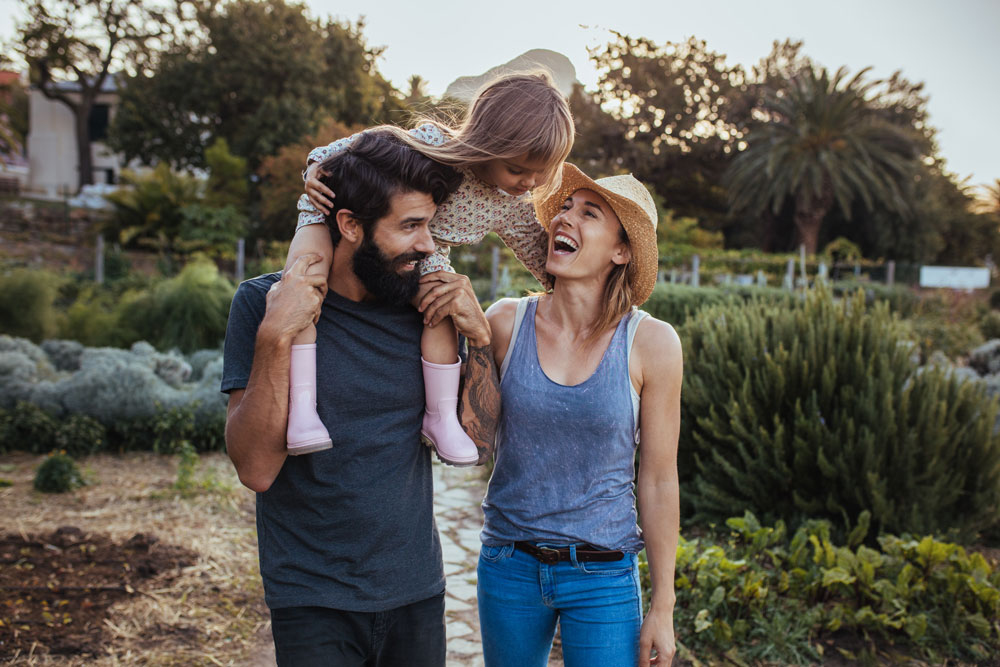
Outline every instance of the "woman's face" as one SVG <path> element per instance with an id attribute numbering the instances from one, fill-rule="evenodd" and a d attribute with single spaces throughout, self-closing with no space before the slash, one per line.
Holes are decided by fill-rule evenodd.
<path id="1" fill-rule="evenodd" d="M 549 245 L 546 270 L 554 276 L 572 278 L 598 277 L 602 280 L 615 264 L 625 264 L 630 258 L 628 245 L 621 240 L 622 225 L 613 209 L 600 195 L 591 190 L 581 189 L 573 193 L 565 200 L 559 213 L 553 217 L 549 227 Z"/>

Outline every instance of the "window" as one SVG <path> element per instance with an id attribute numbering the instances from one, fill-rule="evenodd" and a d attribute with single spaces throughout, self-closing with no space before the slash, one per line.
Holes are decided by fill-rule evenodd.
<path id="1" fill-rule="evenodd" d="M 91 109 L 88 120 L 88 124 L 89 136 L 91 141 L 104 141 L 107 136 L 107 132 L 109 121 L 109 105 L 105 104 L 95 104 Z"/>

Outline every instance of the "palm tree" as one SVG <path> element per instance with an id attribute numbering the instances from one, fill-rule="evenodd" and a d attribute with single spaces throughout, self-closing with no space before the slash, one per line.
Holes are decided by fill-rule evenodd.
<path id="1" fill-rule="evenodd" d="M 890 123 L 872 98 L 872 91 L 881 81 L 864 81 L 867 68 L 848 80 L 846 68 L 841 68 L 831 77 L 825 68 L 805 67 L 787 81 L 787 85 L 778 90 L 766 89 L 755 115 L 759 120 L 748 132 L 746 148 L 734 159 L 726 175 L 732 210 L 758 215 L 769 206 L 776 215 L 790 198 L 794 204 L 794 223 L 807 252 L 816 253 L 822 221 L 836 201 L 846 218 L 850 219 L 852 202 L 859 196 L 868 210 L 880 205 L 904 214 L 907 209 L 904 193 L 920 150 L 911 129 Z"/>

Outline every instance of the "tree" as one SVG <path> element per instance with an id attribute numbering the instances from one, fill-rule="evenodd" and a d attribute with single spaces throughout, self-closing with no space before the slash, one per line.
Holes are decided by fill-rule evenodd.
<path id="1" fill-rule="evenodd" d="M 735 158 L 727 173 L 732 209 L 756 215 L 768 209 L 777 216 L 789 200 L 794 208 L 794 223 L 800 240 L 811 254 L 816 252 L 824 217 L 836 202 L 844 216 L 850 219 L 852 202 L 858 197 L 869 211 L 881 206 L 907 213 L 907 195 L 920 153 L 921 141 L 910 128 L 895 123 L 883 106 L 872 100 L 883 81 L 865 81 L 868 68 L 848 79 L 845 67 L 830 76 L 825 68 L 808 67 L 793 76 L 786 88 L 766 90 L 756 111 L 763 119 L 748 132 L 746 148 Z"/>
<path id="2" fill-rule="evenodd" d="M 330 117 L 349 124 L 368 124 L 388 120 L 404 107 L 393 88 L 376 72 L 375 59 L 381 51 L 367 47 L 362 36 L 363 25 L 314 20 L 306 14 L 304 6 L 282 0 L 236 0 L 227 3 L 199 5 L 194 17 L 197 38 L 174 42 L 149 76 L 138 75 L 126 80 L 120 109 L 111 128 L 113 143 L 128 157 L 148 163 L 163 159 L 176 167 L 203 167 L 204 150 L 220 137 L 226 140 L 233 153 L 247 159 L 249 169 L 256 171 L 263 159 L 313 131 L 321 119 Z"/>
<path id="3" fill-rule="evenodd" d="M 635 38 L 613 31 L 613 40 L 606 46 L 589 52 L 601 75 L 597 92 L 586 103 L 581 95 L 574 95 L 574 113 L 583 110 L 585 123 L 600 128 L 600 146 L 587 145 L 578 152 L 587 159 L 633 173 L 653 187 L 679 215 L 696 217 L 712 229 L 721 229 L 729 222 L 727 200 L 720 181 L 737 142 L 741 139 L 740 122 L 735 122 L 733 110 L 744 107 L 738 101 L 746 95 L 747 75 L 741 66 L 728 66 L 725 56 L 709 49 L 706 43 L 693 37 L 683 42 L 658 45 L 646 38 Z M 610 115 L 623 133 L 618 140 L 615 127 L 597 116 L 599 109 Z"/>
<path id="4" fill-rule="evenodd" d="M 259 170 L 261 201 L 260 209 L 261 225 L 255 232 L 255 236 L 276 240 L 289 240 L 294 232 L 297 213 L 296 203 L 304 191 L 301 171 L 305 167 L 308 154 L 314 147 L 328 144 L 361 129 L 361 126 L 350 127 L 329 118 L 316 133 L 305 137 L 301 141 L 283 148 L 275 155 L 265 158 Z"/>
<path id="5" fill-rule="evenodd" d="M 74 116 L 80 186 L 94 182 L 90 142 L 89 119 L 96 100 L 115 70 L 140 71 L 148 65 L 153 54 L 151 48 L 166 31 L 167 19 L 165 14 L 142 3 L 125 0 L 24 0 L 27 19 L 17 27 L 19 38 L 18 50 L 29 66 L 30 80 L 46 97 L 60 102 L 68 107 Z M 67 82 L 73 85 L 72 93 L 64 87 Z"/>

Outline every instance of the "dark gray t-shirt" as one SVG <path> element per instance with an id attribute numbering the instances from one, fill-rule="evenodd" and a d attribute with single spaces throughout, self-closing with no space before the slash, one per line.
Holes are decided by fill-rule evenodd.
<path id="1" fill-rule="evenodd" d="M 288 458 L 269 490 L 257 494 L 257 523 L 260 565 L 268 607 L 316 606 L 363 612 L 384 611 L 439 595 L 444 589 L 441 549 L 433 514 L 431 452 L 419 442 L 424 396 L 420 354 L 421 318 L 414 308 L 366 302 L 356 303 L 329 291 L 317 327 L 317 359 L 318 413 L 333 439 L 333 449 Z M 246 387 L 249 379 L 257 330 L 265 312 L 265 295 L 280 274 L 268 274 L 241 283 L 234 297 L 225 340 L 222 392 Z"/>

